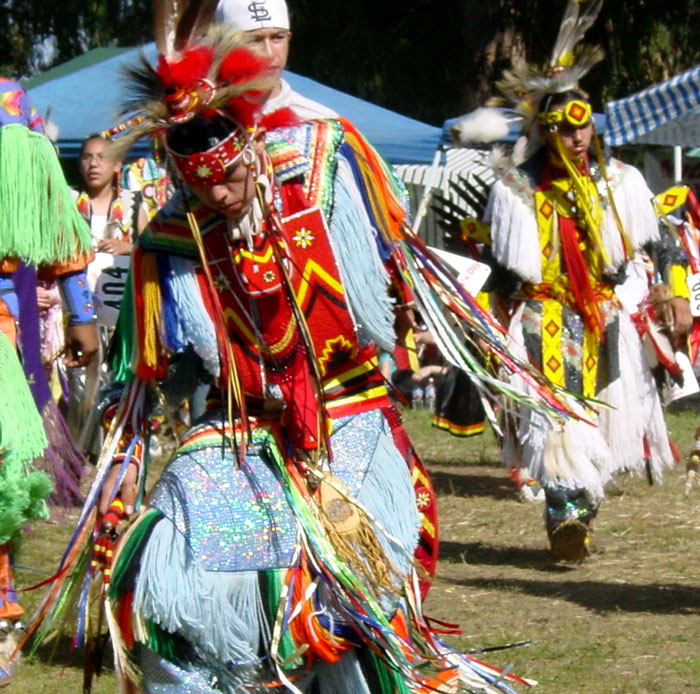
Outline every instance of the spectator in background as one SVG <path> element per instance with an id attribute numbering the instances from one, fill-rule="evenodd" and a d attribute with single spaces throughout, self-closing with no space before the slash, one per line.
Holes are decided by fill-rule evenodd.
<path id="1" fill-rule="evenodd" d="M 69 373 L 67 418 L 72 432 L 85 452 L 94 453 L 99 449 L 99 429 L 92 414 L 103 373 L 102 357 L 115 324 L 121 303 L 134 241 L 147 224 L 148 214 L 140 193 L 123 189 L 119 183 L 123 162 L 112 155 L 109 148 L 110 141 L 97 134 L 92 134 L 83 143 L 79 155 L 80 189 L 73 192 L 78 211 L 90 227 L 95 255 L 87 270 L 88 285 L 92 292 L 100 335 L 100 356 L 88 368 L 74 369 Z"/>

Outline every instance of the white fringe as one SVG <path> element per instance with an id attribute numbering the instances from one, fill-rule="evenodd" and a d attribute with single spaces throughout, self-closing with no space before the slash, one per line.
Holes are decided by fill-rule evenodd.
<path id="1" fill-rule="evenodd" d="M 524 199 L 518 196 L 502 181 L 497 181 L 492 188 L 485 212 L 485 220 L 491 224 L 492 248 L 494 258 L 502 265 L 515 272 L 526 282 L 538 283 L 542 280 L 539 237 L 534 208 L 534 197 L 532 205 L 528 205 Z"/>
<path id="2" fill-rule="evenodd" d="M 622 226 L 632 247 L 636 250 L 648 242 L 657 239 L 659 235 L 658 222 L 652 203 L 653 195 L 642 175 L 635 167 L 623 164 L 615 160 L 610 160 L 609 169 L 621 168 L 620 178 L 611 190 Z M 617 225 L 611 206 L 607 204 L 604 211 L 603 228 L 603 239 L 612 261 L 614 270 L 624 261 L 622 243 Z"/>
<path id="3" fill-rule="evenodd" d="M 220 361 L 215 327 L 204 306 L 199 285 L 196 278 L 195 269 L 195 261 L 173 255 L 169 255 L 169 262 L 173 273 L 169 278 L 175 304 L 178 308 L 179 329 L 181 333 L 181 340 L 192 344 L 195 351 L 201 358 L 205 369 L 216 378 L 220 373 Z"/>
<path id="4" fill-rule="evenodd" d="M 534 198 L 521 197 L 500 180 L 493 185 L 485 213 L 485 220 L 491 224 L 492 248 L 496 260 L 509 269 L 515 271 L 525 282 L 538 283 L 542 281 L 539 236 L 534 207 Z M 658 222 L 652 203 L 653 195 L 640 172 L 634 167 L 612 160 L 609 165 L 611 169 L 621 168 L 621 172 L 612 192 L 621 223 L 632 247 L 636 250 L 648 242 L 658 238 Z M 625 260 L 619 230 L 611 207 L 608 203 L 604 208 L 602 235 L 612 263 L 611 271 L 615 269 Z M 604 185 L 601 190 L 606 193 Z"/>
<path id="5" fill-rule="evenodd" d="M 397 569 L 402 577 L 409 575 L 413 564 L 413 551 L 417 543 L 420 522 L 415 502 L 415 493 L 405 461 L 388 434 L 382 434 L 378 439 L 373 461 L 362 481 L 362 486 L 357 496 L 358 501 L 370 511 L 379 524 L 375 529 L 377 537 L 391 562 Z"/>
<path id="6" fill-rule="evenodd" d="M 620 377 L 601 392 L 599 397 L 617 409 L 602 411 L 599 418 L 601 431 L 610 448 L 614 461 L 614 472 L 629 471 L 643 474 L 645 470 L 643 436 L 646 435 L 651 455 L 651 468 L 658 482 L 664 470 L 673 466 L 674 461 L 657 389 L 645 357 L 641 340 L 627 312 L 620 312 L 620 338 L 619 343 Z"/>
<path id="7" fill-rule="evenodd" d="M 615 474 L 625 471 L 643 474 L 646 469 L 643 440 L 646 435 L 651 455 L 651 470 L 659 482 L 663 471 L 674 464 L 658 392 L 644 356 L 642 344 L 628 314 L 622 310 L 619 315 L 620 321 L 619 353 L 620 377 L 600 392 L 596 398 L 610 405 L 611 409 L 601 408 L 596 419 L 597 427 L 570 419 L 560 429 L 550 426 L 541 414 L 527 408 L 520 408 L 516 445 L 503 450 L 504 462 L 510 465 L 517 461 L 527 468 L 531 477 L 540 480 L 544 486 L 559 486 L 567 488 L 585 488 L 595 504 L 604 498 L 604 486 Z M 521 310 L 514 317 L 510 328 L 511 338 L 515 344 L 522 345 Z"/>
<path id="8" fill-rule="evenodd" d="M 527 468 L 530 477 L 538 480 L 546 487 L 556 486 L 571 489 L 585 488 L 595 504 L 604 497 L 604 486 L 612 476 L 613 458 L 600 429 L 584 422 L 573 420 L 553 425 L 548 424 L 540 414 L 524 407 L 521 411 L 518 433 L 518 440 L 523 467 Z M 505 459 L 508 464 L 513 461 Z"/>
<path id="9" fill-rule="evenodd" d="M 392 303 L 388 295 L 389 277 L 377 249 L 375 234 L 365 209 L 365 203 L 353 179 L 352 172 L 346 160 L 338 156 L 338 169 L 334 191 L 334 205 L 330 223 L 330 238 L 353 319 L 362 336 L 387 351 L 392 352 L 395 345 L 394 316 Z"/>

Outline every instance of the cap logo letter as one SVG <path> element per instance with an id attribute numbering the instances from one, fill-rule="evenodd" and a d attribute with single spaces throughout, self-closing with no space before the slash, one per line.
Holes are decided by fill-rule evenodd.
<path id="1" fill-rule="evenodd" d="M 265 0 L 255 0 L 249 4 L 247 8 L 251 14 L 252 21 L 260 22 L 271 21 L 271 16 L 269 10 L 265 6 Z"/>

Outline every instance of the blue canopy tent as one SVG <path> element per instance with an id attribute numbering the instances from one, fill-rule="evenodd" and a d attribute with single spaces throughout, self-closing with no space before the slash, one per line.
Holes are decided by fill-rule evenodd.
<path id="1" fill-rule="evenodd" d="M 329 87 L 320 84 L 306 77 L 286 71 L 284 76 L 294 90 L 333 109 L 337 113 L 353 122 L 359 130 L 380 152 L 391 164 L 430 164 L 440 136 L 440 128 L 426 124 Z"/>
<path id="2" fill-rule="evenodd" d="M 117 109 L 126 94 L 121 69 L 136 62 L 139 48 L 97 48 L 23 83 L 34 105 L 43 116 L 51 108 L 51 119 L 60 129 L 58 144 L 62 156 L 76 156 L 83 139 L 89 134 L 107 129 L 117 123 Z M 302 76 L 286 72 L 284 77 L 296 91 L 309 98 L 320 102 L 352 121 L 390 163 L 431 163 L 440 135 L 440 129 L 404 116 L 328 87 Z M 156 54 L 155 44 L 151 43 L 142 48 L 148 59 L 154 61 Z M 138 156 L 146 152 L 149 143 L 143 141 L 133 153 Z"/>

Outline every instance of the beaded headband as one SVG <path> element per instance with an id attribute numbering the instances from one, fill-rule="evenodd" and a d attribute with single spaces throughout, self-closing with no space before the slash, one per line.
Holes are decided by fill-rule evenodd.
<path id="1" fill-rule="evenodd" d="M 576 128 L 584 127 L 591 121 L 592 115 L 592 108 L 589 103 L 576 99 L 567 103 L 563 108 L 559 108 L 539 113 L 537 117 L 538 123 L 542 125 L 547 126 L 551 129 L 556 129 L 563 123 Z"/>
<path id="2" fill-rule="evenodd" d="M 226 178 L 228 169 L 240 159 L 251 148 L 249 136 L 242 128 L 238 128 L 207 151 L 193 153 L 186 155 L 178 153 L 168 147 L 168 151 L 184 180 L 190 185 L 211 187 L 220 183 Z"/>

